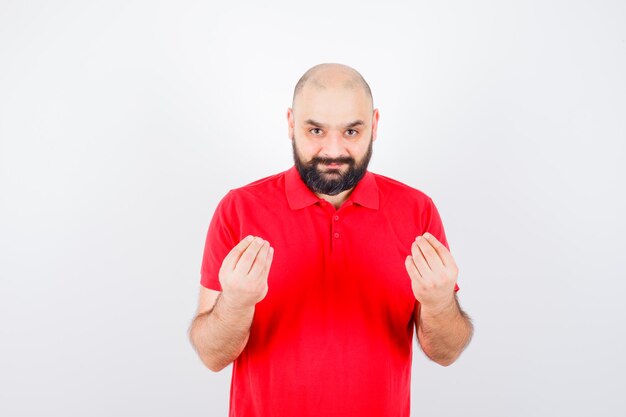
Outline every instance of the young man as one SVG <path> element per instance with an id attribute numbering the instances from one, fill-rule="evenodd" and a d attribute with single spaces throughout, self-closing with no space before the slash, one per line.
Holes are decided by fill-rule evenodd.
<path id="1" fill-rule="evenodd" d="M 200 298 L 197 314 L 189 329 L 190 340 L 204 364 L 215 373 L 233 362 L 229 416 L 335 416 L 358 417 L 409 416 L 413 329 L 417 331 L 418 342 L 428 357 L 445 367 L 456 361 L 474 334 L 471 320 L 458 304 L 458 269 L 450 253 L 440 216 L 431 198 L 415 188 L 367 170 L 379 117 L 368 85 L 357 71 L 343 64 L 327 63 L 311 67 L 296 84 L 292 106 L 286 113 L 295 164 L 290 169 L 229 191 L 220 201 L 209 226 L 201 270 Z"/>

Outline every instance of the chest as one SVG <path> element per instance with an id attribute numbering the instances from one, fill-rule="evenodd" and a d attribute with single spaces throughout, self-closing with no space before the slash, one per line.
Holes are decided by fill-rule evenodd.
<path id="1" fill-rule="evenodd" d="M 325 207 L 315 205 L 268 222 L 260 222 L 249 216 L 242 230 L 242 236 L 249 234 L 258 235 L 269 241 L 274 248 L 274 256 L 268 279 L 268 294 L 256 307 L 253 327 L 267 331 L 283 323 L 293 326 L 301 322 L 310 324 L 312 320 L 323 326 L 348 328 L 356 323 L 379 323 L 384 326 L 401 328 L 411 323 L 415 300 L 411 288 L 410 279 L 403 262 L 410 253 L 410 246 L 419 231 L 417 223 L 401 214 L 352 205 L 343 206 L 337 210 L 329 205 Z M 262 213 L 265 220 L 272 213 Z"/>

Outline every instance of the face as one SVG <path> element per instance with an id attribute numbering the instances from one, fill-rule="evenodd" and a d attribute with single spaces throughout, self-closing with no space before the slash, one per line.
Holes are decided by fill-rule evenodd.
<path id="1" fill-rule="evenodd" d="M 334 196 L 344 191 L 352 189 L 362 178 L 366 172 L 372 153 L 372 146 L 376 136 L 376 129 L 378 118 L 378 109 L 372 110 L 370 100 L 361 90 L 331 89 L 314 90 L 305 88 L 301 92 L 294 109 L 288 108 L 289 131 L 295 166 L 305 184 L 315 193 Z"/>
<path id="2" fill-rule="evenodd" d="M 314 156 L 307 162 L 300 157 L 295 140 L 292 136 L 292 148 L 295 166 L 304 182 L 313 192 L 334 196 L 346 190 L 352 189 L 362 178 L 365 174 L 372 154 L 372 148 L 373 141 L 371 137 L 370 138 L 366 154 L 357 162 L 353 157 L 349 156 L 337 158 L 330 158 Z"/>

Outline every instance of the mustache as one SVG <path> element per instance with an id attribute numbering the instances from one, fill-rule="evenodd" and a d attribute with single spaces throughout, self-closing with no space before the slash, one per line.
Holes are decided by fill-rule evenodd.
<path id="1" fill-rule="evenodd" d="M 353 158 L 349 158 L 349 157 L 334 159 L 321 157 L 314 157 L 310 162 L 312 165 L 323 164 L 325 165 L 334 163 L 339 164 L 347 163 L 346 164 L 354 165 L 355 162 Z"/>

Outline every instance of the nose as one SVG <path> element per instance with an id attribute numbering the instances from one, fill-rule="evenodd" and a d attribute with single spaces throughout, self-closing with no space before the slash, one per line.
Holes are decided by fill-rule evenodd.
<path id="1" fill-rule="evenodd" d="M 348 156 L 345 151 L 344 142 L 343 138 L 339 132 L 329 132 L 324 140 L 320 154 L 323 157 L 335 159 Z"/>

